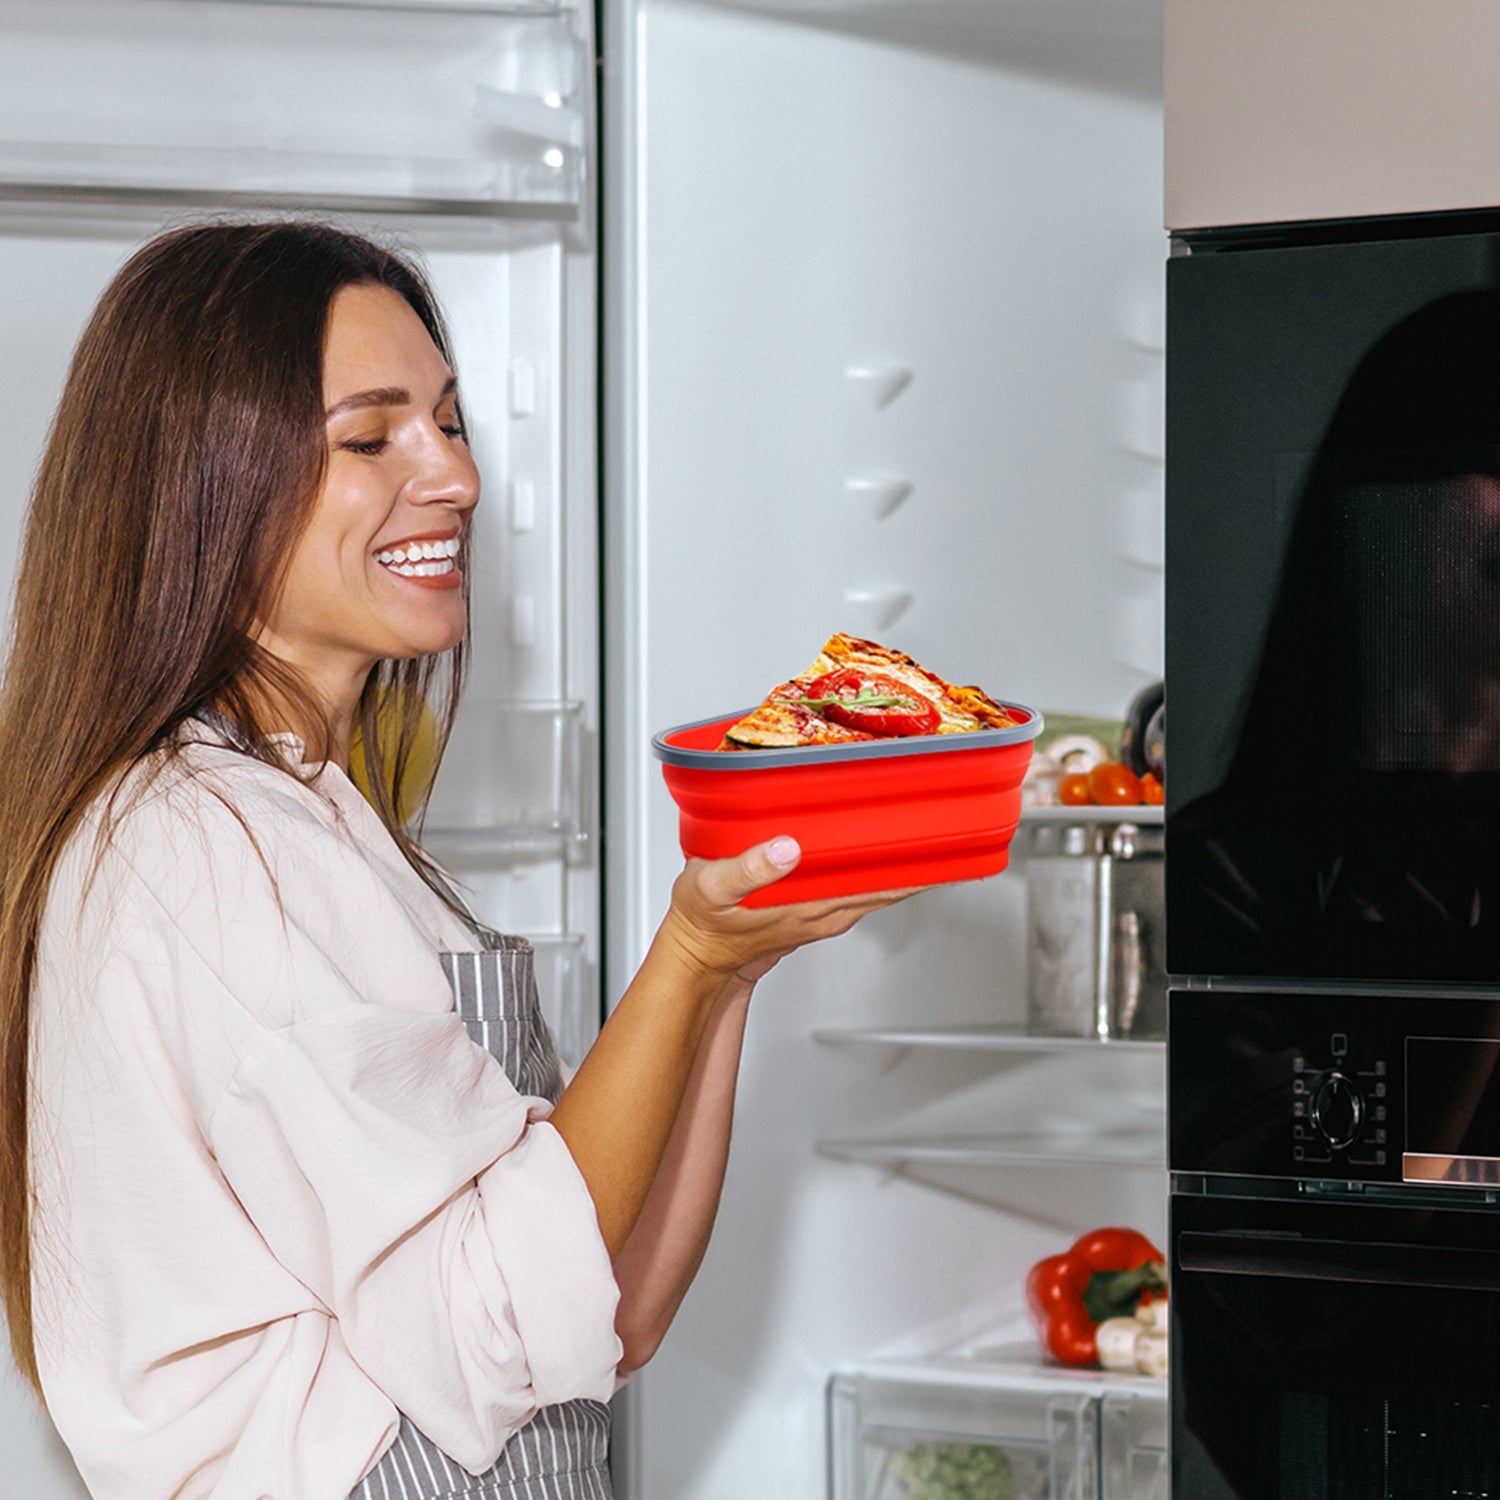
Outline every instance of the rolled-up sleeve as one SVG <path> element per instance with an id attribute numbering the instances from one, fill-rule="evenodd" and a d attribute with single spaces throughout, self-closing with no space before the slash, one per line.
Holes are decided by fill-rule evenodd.
<path id="1" fill-rule="evenodd" d="M 457 1017 L 394 1012 L 352 1001 L 269 1034 L 239 1068 L 214 1113 L 209 1139 L 225 1177 L 272 1253 L 329 1307 L 354 1358 L 400 1409 L 455 1460 L 477 1474 L 493 1463 L 507 1439 L 545 1405 L 577 1398 L 609 1399 L 622 1350 L 613 1328 L 617 1290 L 589 1193 L 563 1141 L 546 1121 L 548 1103 L 519 1094 L 493 1059 L 471 1042 Z"/>

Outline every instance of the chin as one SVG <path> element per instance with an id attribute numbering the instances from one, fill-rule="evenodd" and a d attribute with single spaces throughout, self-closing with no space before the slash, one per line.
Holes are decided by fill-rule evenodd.
<path id="1" fill-rule="evenodd" d="M 462 642 L 464 637 L 462 633 L 453 636 L 435 637 L 429 642 L 419 643 L 411 640 L 402 646 L 387 653 L 387 659 L 400 660 L 407 660 L 439 655 L 451 650 Z"/>
<path id="2" fill-rule="evenodd" d="M 445 622 L 430 620 L 423 621 L 413 628 L 393 633 L 400 644 L 388 654 L 391 658 L 406 659 L 439 654 L 455 648 L 465 639 L 467 632 L 467 615 Z"/>

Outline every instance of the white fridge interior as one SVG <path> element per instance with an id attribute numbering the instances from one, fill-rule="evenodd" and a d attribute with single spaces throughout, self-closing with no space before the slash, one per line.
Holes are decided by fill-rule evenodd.
<path id="1" fill-rule="evenodd" d="M 622 0 L 604 9 L 606 717 L 608 992 L 616 995 L 646 946 L 679 862 L 676 816 L 648 747 L 653 731 L 745 707 L 809 663 L 829 633 L 843 628 L 900 647 L 945 676 L 1042 709 L 1120 717 L 1135 691 L 1161 674 L 1162 302 L 1160 7 L 1147 1 L 789 4 Z M 1046 1439 L 1036 1405 L 1071 1391 L 1094 1428 L 1127 1429 L 1127 1457 L 1068 1477 L 1052 1449 L 1040 1497 L 1165 1497 L 1161 1386 L 1074 1376 L 1041 1363 L 1021 1292 L 1026 1269 L 1088 1228 L 1121 1222 L 1163 1244 L 1166 1209 L 1161 1044 L 953 1045 L 952 1027 L 1020 1026 L 1026 1015 L 1025 881 L 1019 872 L 934 892 L 872 918 L 839 942 L 792 956 L 763 983 L 752 1011 L 728 1181 L 714 1243 L 664 1348 L 628 1389 L 618 1468 L 629 1500 L 906 1500 L 877 1456 L 906 1391 L 912 1441 L 946 1428 L 912 1392 L 990 1390 L 988 1435 L 999 1403 L 1020 1412 L 1016 1451 Z"/>
<path id="2" fill-rule="evenodd" d="M 0 584 L 9 594 L 27 494 L 74 343 L 100 290 L 134 247 L 164 226 L 206 217 L 306 211 L 338 219 L 420 257 L 450 322 L 468 426 L 485 485 L 474 529 L 473 650 L 468 692 L 428 818 L 428 844 L 465 886 L 480 918 L 535 942 L 543 1000 L 567 1058 L 575 1063 L 597 1030 L 601 927 L 598 848 L 597 241 L 593 13 L 547 0 L 506 5 L 445 0 L 10 0 L 0 11 L 0 397 Z M 30 1396 L 9 1373 L 0 1378 L 0 1442 L 8 1493 L 71 1500 L 83 1493 L 70 1462 Z"/>

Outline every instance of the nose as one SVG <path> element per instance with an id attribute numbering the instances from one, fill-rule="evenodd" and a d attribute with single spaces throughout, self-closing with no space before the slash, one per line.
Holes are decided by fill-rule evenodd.
<path id="1" fill-rule="evenodd" d="M 478 472 L 466 441 L 455 438 L 434 423 L 424 432 L 407 486 L 410 499 L 416 504 L 448 506 L 461 513 L 471 510 L 478 501 L 480 484 Z"/>

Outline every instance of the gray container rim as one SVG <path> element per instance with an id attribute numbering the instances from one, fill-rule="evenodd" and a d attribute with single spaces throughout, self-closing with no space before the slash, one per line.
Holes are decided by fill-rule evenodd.
<path id="1" fill-rule="evenodd" d="M 1044 728 L 1042 713 L 1019 703 L 1001 702 L 1002 708 L 1028 716 L 1025 722 L 1003 729 L 990 729 L 954 734 L 915 736 L 800 749 L 774 748 L 728 752 L 682 748 L 666 743 L 671 736 L 716 723 L 733 722 L 753 711 L 753 707 L 673 726 L 652 736 L 652 751 L 659 761 L 677 767 L 718 771 L 744 770 L 759 767 L 804 765 L 997 748 L 1034 740 Z"/>

